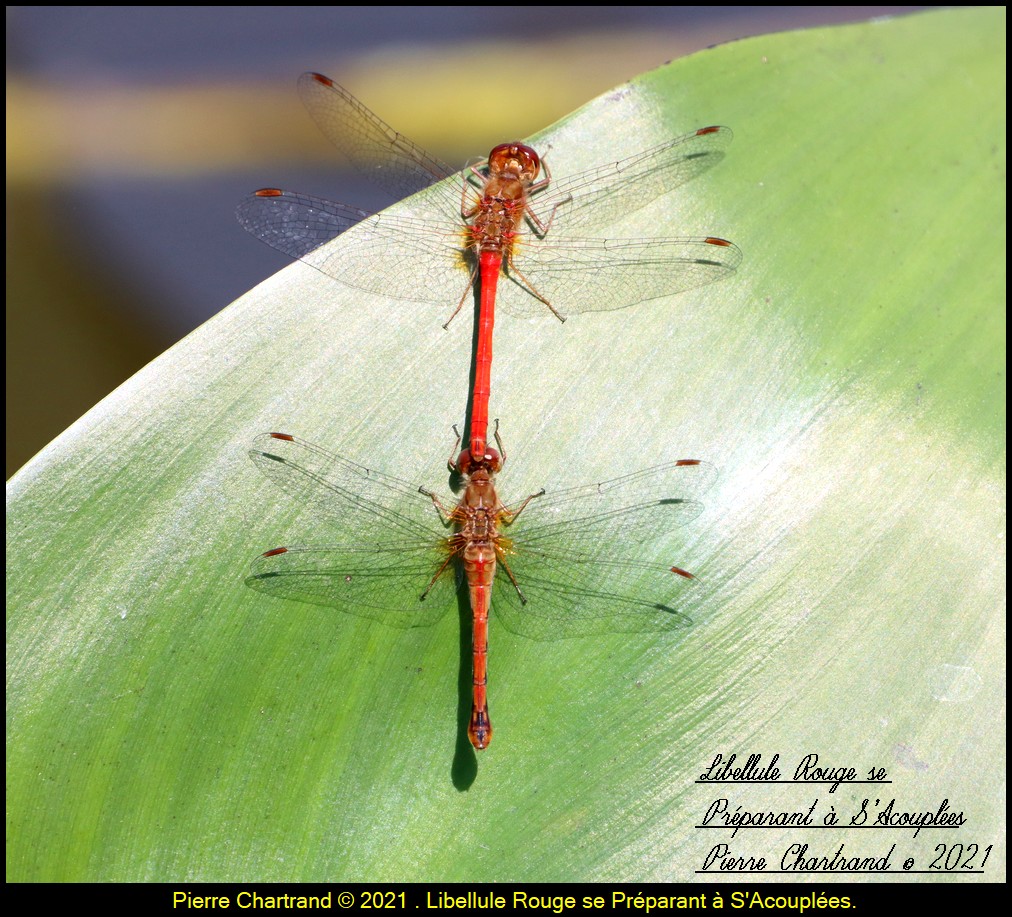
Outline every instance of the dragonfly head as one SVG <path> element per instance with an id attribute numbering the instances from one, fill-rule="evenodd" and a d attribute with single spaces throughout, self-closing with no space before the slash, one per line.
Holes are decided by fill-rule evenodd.
<path id="1" fill-rule="evenodd" d="M 489 173 L 514 177 L 526 183 L 534 182 L 540 171 L 540 159 L 537 153 L 530 147 L 517 142 L 503 143 L 496 147 L 488 155 Z"/>
<path id="2" fill-rule="evenodd" d="M 481 469 L 492 474 L 499 472 L 502 466 L 502 460 L 498 450 L 487 446 L 481 459 L 473 459 L 470 449 L 464 449 L 458 457 L 456 465 L 458 471 L 463 475 L 470 476 Z"/>

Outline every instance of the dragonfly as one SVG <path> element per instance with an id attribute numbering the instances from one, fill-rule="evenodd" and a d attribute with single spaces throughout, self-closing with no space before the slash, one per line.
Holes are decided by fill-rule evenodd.
<path id="1" fill-rule="evenodd" d="M 711 464 L 695 459 L 675 460 L 610 480 L 576 487 L 544 488 L 508 505 L 498 495 L 496 477 L 506 459 L 497 423 L 494 434 L 498 446 L 460 468 L 452 450 L 448 465 L 462 474 L 464 488 L 455 505 L 427 489 L 362 465 L 284 432 L 260 435 L 248 454 L 262 473 L 304 505 L 324 513 L 339 540 L 324 545 L 277 547 L 254 559 L 246 584 L 271 595 L 325 606 L 397 627 L 432 626 L 467 591 L 472 613 L 472 708 L 467 733 L 475 749 L 485 749 L 493 738 L 487 693 L 488 622 L 490 609 L 507 629 L 521 636 L 543 640 L 617 632 L 666 631 L 686 626 L 687 620 L 671 603 L 676 584 L 694 577 L 684 568 L 646 560 L 658 535 L 697 517 L 703 506 L 695 498 L 711 485 L 717 473 Z"/>
<path id="2" fill-rule="evenodd" d="M 469 442 L 471 455 L 482 456 L 487 442 L 495 305 L 522 316 L 548 311 L 563 322 L 567 312 L 610 311 L 714 282 L 735 271 L 742 254 L 735 244 L 715 236 L 656 239 L 620 239 L 601 237 L 618 220 L 654 201 L 722 160 L 733 133 L 722 125 L 701 128 L 630 157 L 560 179 L 553 178 L 546 162 L 531 147 L 519 142 L 501 144 L 461 175 L 383 122 L 348 91 L 321 73 L 304 73 L 299 80 L 300 95 L 319 127 L 360 172 L 396 198 L 431 189 L 406 212 L 371 214 L 348 205 L 275 188 L 264 188 L 245 198 L 236 211 L 239 223 L 259 240 L 349 286 L 407 302 L 448 307 L 445 291 L 459 284 L 463 291 L 443 327 L 449 326 L 478 281 L 478 329 Z M 339 252 L 324 244 L 357 225 Z"/>

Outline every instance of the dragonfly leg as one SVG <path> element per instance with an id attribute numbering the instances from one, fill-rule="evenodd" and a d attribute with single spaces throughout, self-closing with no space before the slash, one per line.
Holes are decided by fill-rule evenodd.
<path id="1" fill-rule="evenodd" d="M 451 563 L 454 555 L 450 554 L 432 577 L 420 597 L 421 601 L 425 599 L 431 589 L 439 578 Z"/>
<path id="2" fill-rule="evenodd" d="M 443 326 L 444 330 L 448 330 L 448 326 L 461 310 L 469 292 L 473 292 L 474 284 L 478 274 L 478 266 L 477 263 L 470 276 L 466 287 L 455 309 L 449 318 Z"/>
<path id="3" fill-rule="evenodd" d="M 549 216 L 547 223 L 542 222 L 528 202 L 526 206 L 526 215 L 537 232 L 542 237 L 547 234 L 556 211 L 558 207 L 558 203 L 554 206 Z M 527 195 L 533 194 L 548 187 L 552 181 L 549 166 L 542 158 L 541 165 L 545 173 L 545 177 L 527 188 Z M 570 196 L 567 200 L 572 200 Z"/>
<path id="4" fill-rule="evenodd" d="M 460 469 L 458 459 L 458 454 L 457 450 L 461 441 L 461 436 L 456 425 L 453 425 L 452 428 L 456 436 L 455 442 L 447 462 L 448 470 L 452 473 L 459 473 Z"/>
<path id="5" fill-rule="evenodd" d="M 537 231 L 538 235 L 543 238 L 548 233 L 556 215 L 561 206 L 573 201 L 572 193 L 567 195 L 554 204 L 547 219 L 544 223 L 533 211 L 529 204 L 526 215 Z M 542 163 L 546 175 L 545 179 L 528 188 L 528 193 L 532 193 L 546 187 L 551 178 L 548 165 L 542 159 Z"/>
<path id="6" fill-rule="evenodd" d="M 504 464 L 507 456 L 499 432 L 499 420 L 497 417 L 494 422 L 494 437 L 499 449 L 501 463 Z"/>
<path id="7" fill-rule="evenodd" d="M 499 564 L 501 564 L 517 593 L 522 605 L 526 605 L 528 601 L 517 581 L 505 557 L 505 553 L 497 550 Z"/>
<path id="8" fill-rule="evenodd" d="M 553 206 L 545 225 L 542 235 L 546 235 L 547 234 L 556 215 L 561 206 L 572 202 L 573 199 L 571 193 L 561 200 L 556 202 Z"/>
<path id="9" fill-rule="evenodd" d="M 419 487 L 419 493 L 430 498 L 443 526 L 451 524 L 453 512 L 447 509 L 437 495 L 423 487 Z"/>
<path id="10" fill-rule="evenodd" d="M 533 500 L 541 496 L 545 495 L 546 491 L 543 487 L 541 490 L 528 496 L 520 505 L 517 509 L 513 510 L 504 508 L 503 513 L 503 522 L 508 525 L 513 523 L 521 513 L 526 506 Z"/>
<path id="11" fill-rule="evenodd" d="M 470 190 L 474 194 L 476 190 L 467 179 L 463 180 L 461 203 L 461 215 L 464 220 L 468 221 L 478 213 L 480 209 L 480 195 L 475 194 L 475 201 L 468 208 L 467 203 L 467 194 Z M 489 179 L 479 170 L 487 164 L 487 160 L 470 167 L 470 171 L 481 181 L 483 189 L 487 184 Z"/>
<path id="12" fill-rule="evenodd" d="M 535 193 L 542 190 L 550 185 L 552 181 L 549 165 L 545 159 L 541 157 L 540 164 L 544 172 L 544 177 L 527 188 L 528 193 Z"/>
<path id="13" fill-rule="evenodd" d="M 547 306 L 560 322 L 565 322 L 566 317 L 556 310 L 549 300 L 540 293 L 537 289 L 524 275 L 516 266 L 511 253 L 508 253 L 507 260 L 511 276 L 518 277 L 528 292 Z"/>

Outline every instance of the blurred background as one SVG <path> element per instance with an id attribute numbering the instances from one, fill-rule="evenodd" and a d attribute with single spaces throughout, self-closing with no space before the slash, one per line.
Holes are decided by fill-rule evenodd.
<path id="1" fill-rule="evenodd" d="M 454 166 L 485 154 L 492 145 L 538 131 L 596 96 L 652 68 L 710 45 L 767 32 L 834 24 L 914 11 L 923 7 L 513 7 L 504 15 L 485 7 L 7 7 L 7 169 L 6 468 L 8 477 L 121 382 L 288 261 L 240 229 L 232 212 L 248 192 L 267 185 L 303 191 L 375 211 L 393 202 L 348 171 L 302 107 L 294 85 L 302 70 L 319 70 L 347 87 L 388 123 Z"/>

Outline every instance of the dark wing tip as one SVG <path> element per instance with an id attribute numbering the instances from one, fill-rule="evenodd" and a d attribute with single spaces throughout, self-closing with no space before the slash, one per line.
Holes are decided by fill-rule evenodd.
<path id="1" fill-rule="evenodd" d="M 335 84 L 333 80 L 317 72 L 307 71 L 302 76 L 302 80 L 312 80 L 328 87 L 333 88 Z"/>

